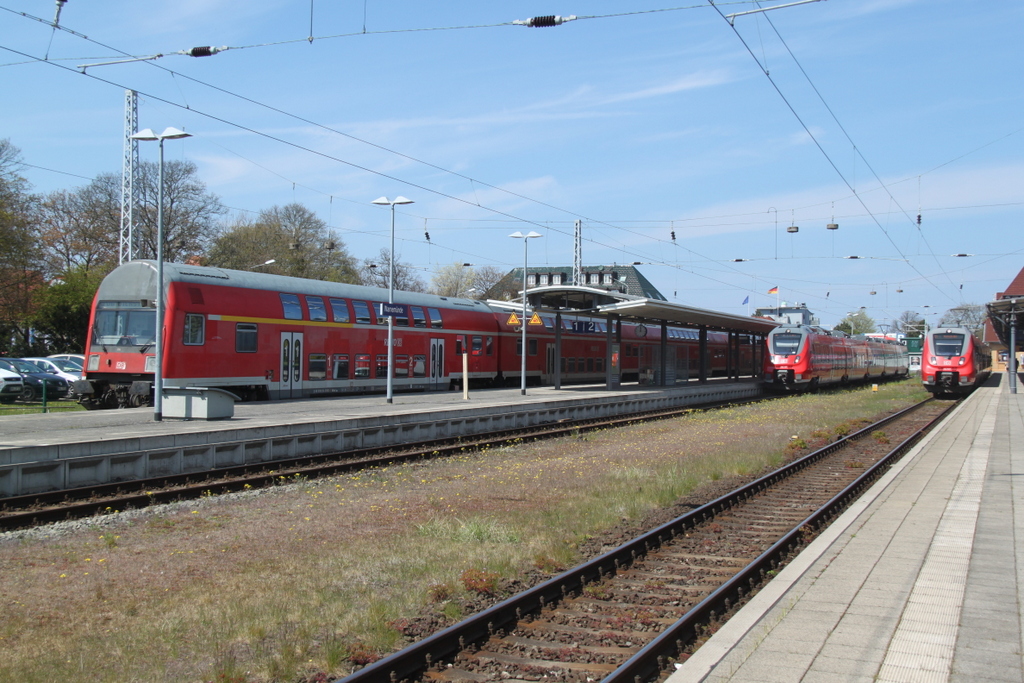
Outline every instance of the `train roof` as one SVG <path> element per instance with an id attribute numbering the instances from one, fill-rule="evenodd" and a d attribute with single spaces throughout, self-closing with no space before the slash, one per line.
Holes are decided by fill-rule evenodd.
<path id="1" fill-rule="evenodd" d="M 270 274 L 173 263 L 164 263 L 164 279 L 166 283 L 177 282 L 201 284 L 213 284 L 238 288 L 378 301 L 387 301 L 388 289 Z M 121 265 L 109 274 L 100 285 L 98 296 L 106 300 L 131 300 L 140 298 L 140 292 L 148 292 L 148 298 L 155 298 L 156 262 L 151 260 L 136 260 Z M 395 290 L 395 300 L 403 304 L 438 307 L 455 307 L 488 311 L 488 307 L 483 301 Z"/>

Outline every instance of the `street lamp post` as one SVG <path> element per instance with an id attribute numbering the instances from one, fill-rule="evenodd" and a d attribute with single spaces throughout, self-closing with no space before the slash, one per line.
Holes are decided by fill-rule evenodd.
<path id="1" fill-rule="evenodd" d="M 159 141 L 158 206 L 156 252 L 157 270 L 155 340 L 154 403 L 154 421 L 162 421 L 163 357 L 164 346 L 163 337 L 164 296 L 163 259 L 164 229 L 163 219 L 164 171 L 164 139 L 179 139 L 191 137 L 191 134 L 169 126 L 160 135 L 156 134 L 150 129 L 145 129 L 130 136 L 130 138 L 143 141 Z"/>
<path id="2" fill-rule="evenodd" d="M 389 205 L 391 210 L 390 254 L 389 259 L 389 304 L 394 304 L 394 276 L 395 268 L 394 264 L 395 256 L 395 204 L 403 205 L 415 203 L 413 201 L 399 195 L 396 199 L 390 200 L 386 197 L 380 197 L 371 203 L 378 205 Z M 388 349 L 387 358 L 386 400 L 389 404 L 393 402 L 393 363 L 394 359 L 393 340 L 394 316 L 388 315 L 388 328 L 387 345 Z"/>
<path id="3" fill-rule="evenodd" d="M 528 239 L 541 237 L 542 235 L 536 232 L 532 231 L 526 234 L 518 231 L 508 236 L 514 238 L 519 238 L 524 240 L 523 296 L 523 304 L 521 325 L 522 325 L 521 381 L 521 395 L 526 395 L 527 340 L 526 336 L 527 322 L 527 281 L 528 259 Z"/>

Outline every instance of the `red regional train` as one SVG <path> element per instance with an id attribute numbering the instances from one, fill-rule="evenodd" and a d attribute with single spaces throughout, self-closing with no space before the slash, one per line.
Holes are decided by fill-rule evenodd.
<path id="1" fill-rule="evenodd" d="M 843 384 L 854 381 L 907 376 L 909 369 L 908 353 L 905 346 L 893 340 L 859 336 L 851 337 L 840 331 L 828 331 L 816 326 L 798 325 L 783 325 L 772 330 L 768 337 L 769 354 L 765 360 L 764 380 L 773 390 L 802 391 L 832 384 Z"/>
<path id="2" fill-rule="evenodd" d="M 388 290 L 258 273 L 167 263 L 164 267 L 165 293 L 165 326 L 162 376 L 165 387 L 215 387 L 229 390 L 246 400 L 282 399 L 384 391 L 387 380 L 387 318 L 376 315 L 381 302 L 387 302 Z M 522 335 L 506 309 L 493 308 L 483 301 L 395 291 L 395 302 L 407 308 L 408 316 L 395 316 L 393 390 L 446 390 L 462 385 L 462 351 L 467 355 L 470 386 L 520 384 Z M 84 380 L 75 385 L 88 409 L 151 405 L 155 357 L 156 264 L 152 261 L 133 261 L 117 268 L 102 281 L 93 304 Z M 555 359 L 555 317 L 541 316 L 542 325 L 527 328 L 527 382 L 533 385 L 553 383 L 557 361 L 564 383 L 601 382 L 605 377 L 607 323 L 603 320 L 563 315 L 561 359 Z M 660 346 L 660 327 L 622 323 L 619 363 L 621 382 L 653 380 Z M 698 376 L 698 331 L 668 327 L 667 347 L 678 378 Z M 727 374 L 728 334 L 708 332 L 709 375 Z M 739 334 L 738 367 L 754 375 L 753 337 Z"/>
<path id="3" fill-rule="evenodd" d="M 991 355 L 967 328 L 939 328 L 928 332 L 925 337 L 922 352 L 921 374 L 924 387 L 934 395 L 959 395 L 968 394 L 990 375 Z"/>

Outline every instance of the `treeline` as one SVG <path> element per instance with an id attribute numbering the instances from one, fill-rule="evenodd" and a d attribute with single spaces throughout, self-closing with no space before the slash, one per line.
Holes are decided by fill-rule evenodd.
<path id="1" fill-rule="evenodd" d="M 22 173 L 21 151 L 5 138 L 0 141 L 0 355 L 20 356 L 85 350 L 90 305 L 101 280 L 121 261 L 121 174 L 104 173 L 82 187 L 35 195 Z M 380 287 L 388 286 L 391 255 L 387 248 L 363 260 L 349 253 L 343 240 L 309 208 L 297 203 L 267 208 L 253 216 L 231 216 L 218 197 L 207 190 L 192 161 L 166 161 L 164 165 L 164 260 Z M 395 261 L 395 289 L 410 291 L 429 291 L 446 296 L 484 296 L 507 272 L 494 266 L 473 267 L 453 264 L 436 268 L 428 285 L 415 267 Z M 136 182 L 140 202 L 133 208 L 136 259 L 156 258 L 158 179 L 157 163 L 142 162 Z"/>

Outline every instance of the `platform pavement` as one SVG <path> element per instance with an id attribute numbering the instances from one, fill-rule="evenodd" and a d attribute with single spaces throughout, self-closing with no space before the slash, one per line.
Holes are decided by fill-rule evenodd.
<path id="1" fill-rule="evenodd" d="M 298 425 L 385 415 L 415 415 L 434 411 L 493 407 L 499 410 L 512 406 L 567 400 L 591 400 L 657 391 L 688 391 L 704 385 L 691 381 L 670 387 L 643 386 L 632 384 L 609 390 L 603 385 L 568 385 L 558 389 L 548 386 L 527 388 L 527 395 L 522 395 L 520 387 L 471 390 L 465 400 L 461 391 L 394 393 L 392 404 L 387 404 L 384 394 L 374 394 L 235 404 L 233 419 L 215 421 L 166 419 L 160 422 L 154 421 L 152 408 L 93 411 L 58 412 L 44 414 L 0 416 L 0 449 L 28 446 L 49 445 L 134 437 L 209 432 L 220 430 L 251 429 L 287 424 Z M 723 378 L 714 378 L 708 384 L 734 381 Z M 745 378 L 735 383 L 750 384 L 756 380 Z"/>
<path id="2" fill-rule="evenodd" d="M 1005 376 L 993 377 L 884 476 L 873 488 L 800 554 L 668 679 L 669 683 L 718 682 L 832 682 L 1024 681 L 1022 598 L 1024 583 L 1024 458 L 1024 393 L 1010 394 Z"/>

